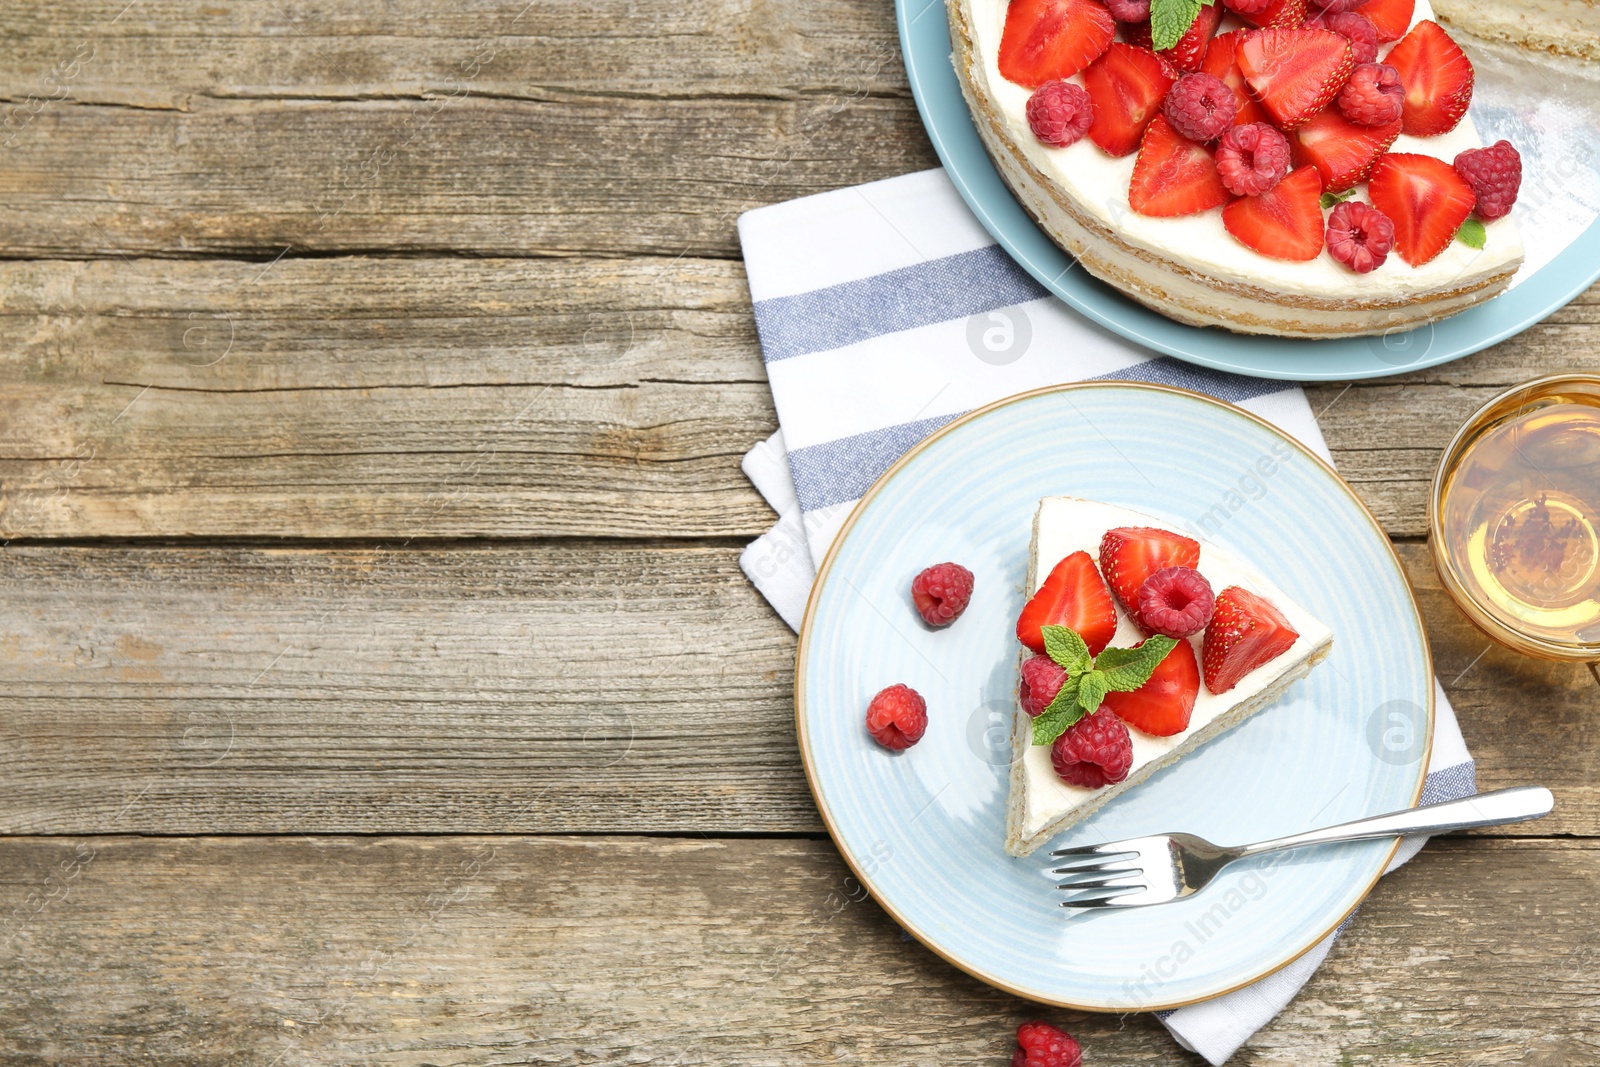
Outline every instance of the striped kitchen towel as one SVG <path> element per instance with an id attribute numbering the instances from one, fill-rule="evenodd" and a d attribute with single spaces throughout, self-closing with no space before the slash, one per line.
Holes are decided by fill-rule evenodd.
<path id="1" fill-rule="evenodd" d="M 857 500 L 899 456 L 934 430 L 973 409 L 1027 389 L 1079 380 L 1132 380 L 1174 384 L 1230 401 L 1272 422 L 1326 459 L 1330 457 L 1315 419 L 1298 385 L 1207 370 L 1153 354 L 1079 316 L 1015 264 L 981 227 L 942 170 L 930 170 L 751 211 L 739 219 L 739 231 L 761 345 L 781 429 L 747 453 L 742 468 L 781 518 L 740 556 L 744 572 L 790 626 L 798 629 L 815 570 Z M 1160 1015 L 1180 1043 L 1218 1065 L 1281 1010 L 1316 970 L 1338 936 L 1338 931 L 1299 960 L 1248 988 Z M 1451 799 L 1475 792 L 1474 767 L 1445 694 L 1439 689 L 1435 740 L 1423 802 Z M 1425 838 L 1406 840 L 1390 868 L 1411 859 Z"/>

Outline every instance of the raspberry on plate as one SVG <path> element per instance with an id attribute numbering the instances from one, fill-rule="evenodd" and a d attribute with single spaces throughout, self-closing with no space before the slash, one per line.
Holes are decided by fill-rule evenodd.
<path id="1" fill-rule="evenodd" d="M 1163 103 L 1163 113 L 1167 120 L 1180 135 L 1196 142 L 1213 141 L 1232 127 L 1238 104 L 1233 90 L 1221 79 L 1206 72 L 1183 75 L 1169 90 Z"/>
<path id="2" fill-rule="evenodd" d="M 882 690 L 871 699 L 866 716 L 866 725 L 869 732 L 881 746 L 896 751 L 909 748 L 922 738 L 928 723 L 925 701 L 916 691 L 902 684 L 896 684 Z"/>
<path id="3" fill-rule="evenodd" d="M 1358 11 L 1336 12 L 1327 12 L 1308 22 L 1307 26 L 1329 29 L 1346 37 L 1350 43 L 1354 60 L 1358 65 L 1376 60 L 1379 42 L 1377 29 L 1371 21 Z"/>
<path id="4" fill-rule="evenodd" d="M 1045 1023 L 1036 1021 L 1022 1024 L 1017 1029 L 1017 1040 L 1018 1044 L 1011 1061 L 1012 1067 L 1081 1067 L 1082 1059 L 1080 1046 L 1075 1039 L 1060 1029 Z"/>
<path id="5" fill-rule="evenodd" d="M 1092 119 L 1092 102 L 1085 88 L 1065 81 L 1055 80 L 1046 82 L 1033 92 L 1026 105 L 1025 112 L 1030 128 L 1039 142 L 1056 147 L 1067 147 L 1081 139 L 1090 127 Z"/>
<path id="6" fill-rule="evenodd" d="M 1402 118 L 1404 91 L 1397 69 L 1386 64 L 1365 62 L 1358 65 L 1337 97 L 1338 110 L 1350 121 L 1365 126 L 1384 126 Z"/>
<path id="7" fill-rule="evenodd" d="M 1464 150 L 1454 159 L 1454 169 L 1471 185 L 1476 196 L 1475 212 L 1482 221 L 1492 221 L 1508 214 L 1517 199 L 1522 175 L 1522 166 L 1519 152 L 1509 141 L 1502 139 L 1490 147 Z"/>
<path id="8" fill-rule="evenodd" d="M 1202 631 L 1210 619 L 1214 605 L 1214 595 L 1210 583 L 1196 570 L 1189 567 L 1175 566 L 1161 569 L 1150 575 L 1139 588 L 1137 617 L 1148 632 L 1181 639 Z"/>
<path id="9" fill-rule="evenodd" d="M 1057 775 L 1067 784 L 1093 789 L 1123 781 L 1129 773 L 1133 757 L 1131 739 L 1126 724 L 1110 709 L 1103 707 L 1074 724 L 1056 739 L 1051 748 L 1051 761 Z"/>
<path id="10" fill-rule="evenodd" d="M 914 578 L 911 588 L 913 601 L 920 616 L 930 627 L 946 627 L 962 614 L 969 602 L 974 583 L 973 573 L 959 564 L 945 562 L 926 568 Z"/>
<path id="11" fill-rule="evenodd" d="M 1218 148 L 1216 156 L 1218 173 L 1224 186 L 1235 195 L 1244 196 L 1258 195 L 1271 189 L 1289 173 L 1291 158 L 1290 146 L 1284 135 L 1268 123 L 1253 123 L 1235 127 L 1224 134 Z"/>
<path id="12" fill-rule="evenodd" d="M 1357 273 L 1367 273 L 1382 265 L 1394 244 L 1394 226 L 1392 221 L 1379 210 L 1359 201 L 1348 201 L 1335 207 L 1328 220 L 1326 244 L 1331 256 Z"/>
<path id="13" fill-rule="evenodd" d="M 1123 22 L 1143 22 L 1150 18 L 1150 0 L 1105 0 L 1105 5 L 1116 20 Z"/>
<path id="14" fill-rule="evenodd" d="M 1030 717 L 1038 717 L 1055 698 L 1066 680 L 1066 671 L 1046 654 L 1036 654 L 1021 664 L 1018 694 L 1019 704 Z"/>

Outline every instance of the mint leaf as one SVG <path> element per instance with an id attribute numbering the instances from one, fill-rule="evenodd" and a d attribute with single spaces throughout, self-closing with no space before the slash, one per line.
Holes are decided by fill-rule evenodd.
<path id="1" fill-rule="evenodd" d="M 1050 658 L 1071 675 L 1080 674 L 1090 668 L 1092 661 L 1087 644 L 1077 632 L 1067 627 L 1046 625 L 1041 628 L 1046 651 Z"/>
<path id="2" fill-rule="evenodd" d="M 1174 47 L 1195 21 L 1201 7 L 1209 5 L 1214 0 L 1151 0 L 1152 48 L 1158 51 Z"/>
<path id="3" fill-rule="evenodd" d="M 1155 669 L 1177 644 L 1177 640 L 1163 635 L 1155 635 L 1148 638 L 1134 651 L 1136 655 L 1109 669 L 1098 670 L 1094 673 L 1103 675 L 1107 687 L 1110 691 L 1129 692 L 1136 690 L 1148 682 Z M 1103 651 L 1101 661 L 1106 656 Z"/>
<path id="4" fill-rule="evenodd" d="M 1079 679 L 1069 677 L 1057 695 L 1032 724 L 1032 743 L 1036 745 L 1051 743 L 1083 717 L 1084 712 L 1078 705 Z"/>
<path id="5" fill-rule="evenodd" d="M 1101 671 L 1108 671 L 1139 658 L 1142 653 L 1137 649 L 1127 649 L 1108 647 L 1095 659 L 1093 665 L 1094 669 Z"/>
<path id="6" fill-rule="evenodd" d="M 1486 242 L 1486 231 L 1483 223 L 1475 217 L 1469 217 L 1462 224 L 1456 235 L 1456 239 L 1474 249 L 1484 249 Z"/>
<path id="7" fill-rule="evenodd" d="M 1324 209 L 1330 209 L 1340 203 L 1347 201 L 1355 195 L 1355 190 L 1351 189 L 1340 193 L 1330 192 L 1324 193 L 1321 198 L 1321 207 Z"/>
<path id="8" fill-rule="evenodd" d="M 1100 707 L 1109 688 L 1105 672 L 1093 670 L 1081 677 L 1078 692 L 1077 703 L 1083 714 L 1091 714 Z"/>

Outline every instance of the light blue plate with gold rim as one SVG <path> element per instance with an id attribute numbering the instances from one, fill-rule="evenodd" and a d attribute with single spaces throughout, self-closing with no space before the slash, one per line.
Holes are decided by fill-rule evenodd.
<path id="1" fill-rule="evenodd" d="M 1419 328 L 1370 337 L 1312 340 L 1250 336 L 1181 324 L 1139 304 L 1075 266 L 1075 260 L 1044 233 L 1011 194 L 980 141 L 954 71 L 944 0 L 895 0 L 901 47 L 910 85 L 928 135 L 951 180 L 983 226 L 1010 255 L 1045 288 L 1094 321 L 1141 345 L 1192 363 L 1260 377 L 1308 381 L 1358 379 L 1391 375 L 1453 361 L 1509 338 L 1548 317 L 1600 278 L 1600 223 L 1592 224 L 1563 251 L 1511 290 L 1462 313 Z"/>
<path id="2" fill-rule="evenodd" d="M 1357 906 L 1394 852 L 1393 842 L 1362 842 L 1287 853 L 1226 873 L 1204 893 L 1169 906 L 1069 915 L 1047 871 L 1047 849 L 1166 831 L 1190 831 L 1222 843 L 1241 843 L 1410 806 L 1420 797 L 1432 738 L 1433 684 L 1429 651 L 1412 591 L 1385 534 L 1348 486 L 1325 464 L 1275 428 L 1238 408 L 1179 389 L 1124 383 L 1089 383 L 1024 393 L 955 421 L 907 453 L 863 498 L 821 567 L 801 631 L 795 684 L 800 748 L 820 811 L 842 853 L 874 897 L 905 928 L 946 959 L 984 981 L 1033 1000 L 1091 1011 L 1157 1010 L 1214 997 L 1275 971 L 1317 944 Z M 1144 783 L 1027 859 L 1002 851 L 1017 654 L 1013 626 L 1021 606 L 1033 512 L 1040 496 L 1069 494 L 1128 506 L 1194 530 L 1244 557 L 1335 630 L 1333 654 L 1275 705 Z M 897 681 L 915 687 L 928 701 L 930 725 L 921 743 L 899 755 L 878 747 L 864 730 L 864 709 L 875 691 Z M 973 601 L 955 625 L 936 632 L 921 625 L 908 599 L 911 579 L 924 565 L 960 561 L 977 576 Z"/>

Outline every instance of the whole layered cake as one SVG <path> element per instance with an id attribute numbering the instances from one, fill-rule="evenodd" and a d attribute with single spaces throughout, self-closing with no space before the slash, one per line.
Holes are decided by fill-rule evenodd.
<path id="1" fill-rule="evenodd" d="M 1512 210 L 1521 181 L 1521 155 L 1508 141 L 1485 147 L 1468 113 L 1475 78 L 1471 62 L 1422 0 L 948 0 L 956 69 L 981 138 L 1014 193 L 1047 233 L 1093 274 L 1133 298 L 1177 320 L 1249 333 L 1312 338 L 1388 333 L 1452 315 L 1504 291 L 1522 262 L 1523 248 Z"/>

